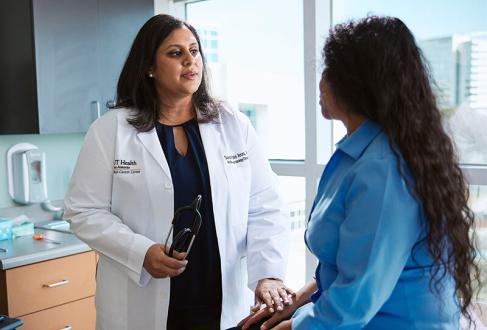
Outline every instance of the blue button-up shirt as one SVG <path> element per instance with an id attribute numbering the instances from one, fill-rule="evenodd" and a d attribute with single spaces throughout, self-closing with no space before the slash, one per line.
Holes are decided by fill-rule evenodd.
<path id="1" fill-rule="evenodd" d="M 428 253 L 426 244 L 420 244 L 418 248 L 412 249 L 426 234 L 426 223 L 420 203 L 414 198 L 398 169 L 397 159 L 392 150 L 387 137 L 380 127 L 371 121 L 366 121 L 354 133 L 340 141 L 322 176 L 305 236 L 307 246 L 319 261 L 316 271 L 317 290 L 311 298 L 311 302 L 300 308 L 293 317 L 292 329 L 385 329 L 389 330 L 412 329 L 458 329 L 459 312 L 452 278 L 448 275 L 443 279 L 441 293 L 434 293 L 430 288 L 431 270 L 433 263 Z M 401 159 L 401 168 L 410 179 L 406 164 Z"/>

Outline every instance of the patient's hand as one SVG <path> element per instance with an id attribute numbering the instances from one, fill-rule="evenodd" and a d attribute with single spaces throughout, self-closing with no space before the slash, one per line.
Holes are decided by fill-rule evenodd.
<path id="1" fill-rule="evenodd" d="M 274 313 L 271 313 L 268 308 L 262 308 L 257 311 L 252 313 L 244 319 L 239 322 L 238 326 L 241 326 L 243 330 L 247 329 L 252 325 L 264 319 L 269 318 L 262 324 L 261 329 L 270 329 L 277 324 L 284 323 L 283 320 L 288 321 L 287 319 L 294 313 L 296 309 L 300 307 L 298 304 L 293 304 L 284 306 L 282 311 L 278 311 Z M 282 324 L 284 326 L 288 324 Z"/>

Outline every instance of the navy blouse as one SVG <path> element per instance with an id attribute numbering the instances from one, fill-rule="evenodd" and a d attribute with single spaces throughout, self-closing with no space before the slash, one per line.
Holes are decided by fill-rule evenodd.
<path id="1" fill-rule="evenodd" d="M 177 327 L 183 322 L 185 327 L 188 327 L 213 323 L 219 323 L 221 311 L 222 296 L 220 259 L 212 205 L 211 191 L 207 161 L 197 121 L 193 119 L 180 125 L 184 129 L 188 142 L 187 154 L 183 156 L 178 153 L 174 143 L 173 126 L 156 123 L 156 128 L 158 136 L 170 169 L 174 190 L 174 209 L 190 204 L 198 194 L 203 195 L 200 210 L 202 217 L 202 224 L 187 258 L 188 262 L 186 269 L 181 275 L 171 278 L 170 302 L 168 316 L 168 328 Z M 185 218 L 175 224 L 174 233 L 191 224 L 192 216 Z"/>

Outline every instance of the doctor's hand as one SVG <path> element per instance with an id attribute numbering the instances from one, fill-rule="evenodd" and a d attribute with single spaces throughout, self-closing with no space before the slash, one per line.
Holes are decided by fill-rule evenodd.
<path id="1" fill-rule="evenodd" d="M 183 259 L 186 257 L 186 254 L 175 254 L 174 258 L 168 256 L 165 252 L 165 246 L 161 244 L 153 244 L 147 251 L 144 259 L 143 266 L 149 274 L 155 278 L 159 278 L 172 277 L 179 275 L 184 271 L 188 261 Z"/>
<path id="2" fill-rule="evenodd" d="M 255 291 L 256 305 L 252 309 L 253 312 L 259 310 L 261 305 L 265 304 L 270 313 L 274 313 L 275 310 L 280 311 L 284 310 L 284 305 L 290 305 L 293 303 L 292 299 L 295 295 L 293 290 L 285 286 L 281 280 L 268 278 L 259 280 Z"/>

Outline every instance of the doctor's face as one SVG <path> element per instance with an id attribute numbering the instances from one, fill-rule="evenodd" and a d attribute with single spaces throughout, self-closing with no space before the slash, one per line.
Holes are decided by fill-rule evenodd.
<path id="1" fill-rule="evenodd" d="M 161 44 L 156 52 L 154 62 L 150 72 L 152 73 L 156 89 L 160 97 L 181 97 L 190 96 L 198 90 L 202 79 L 203 63 L 198 44 L 196 39 L 192 32 L 186 27 L 182 27 L 173 31 Z"/>

